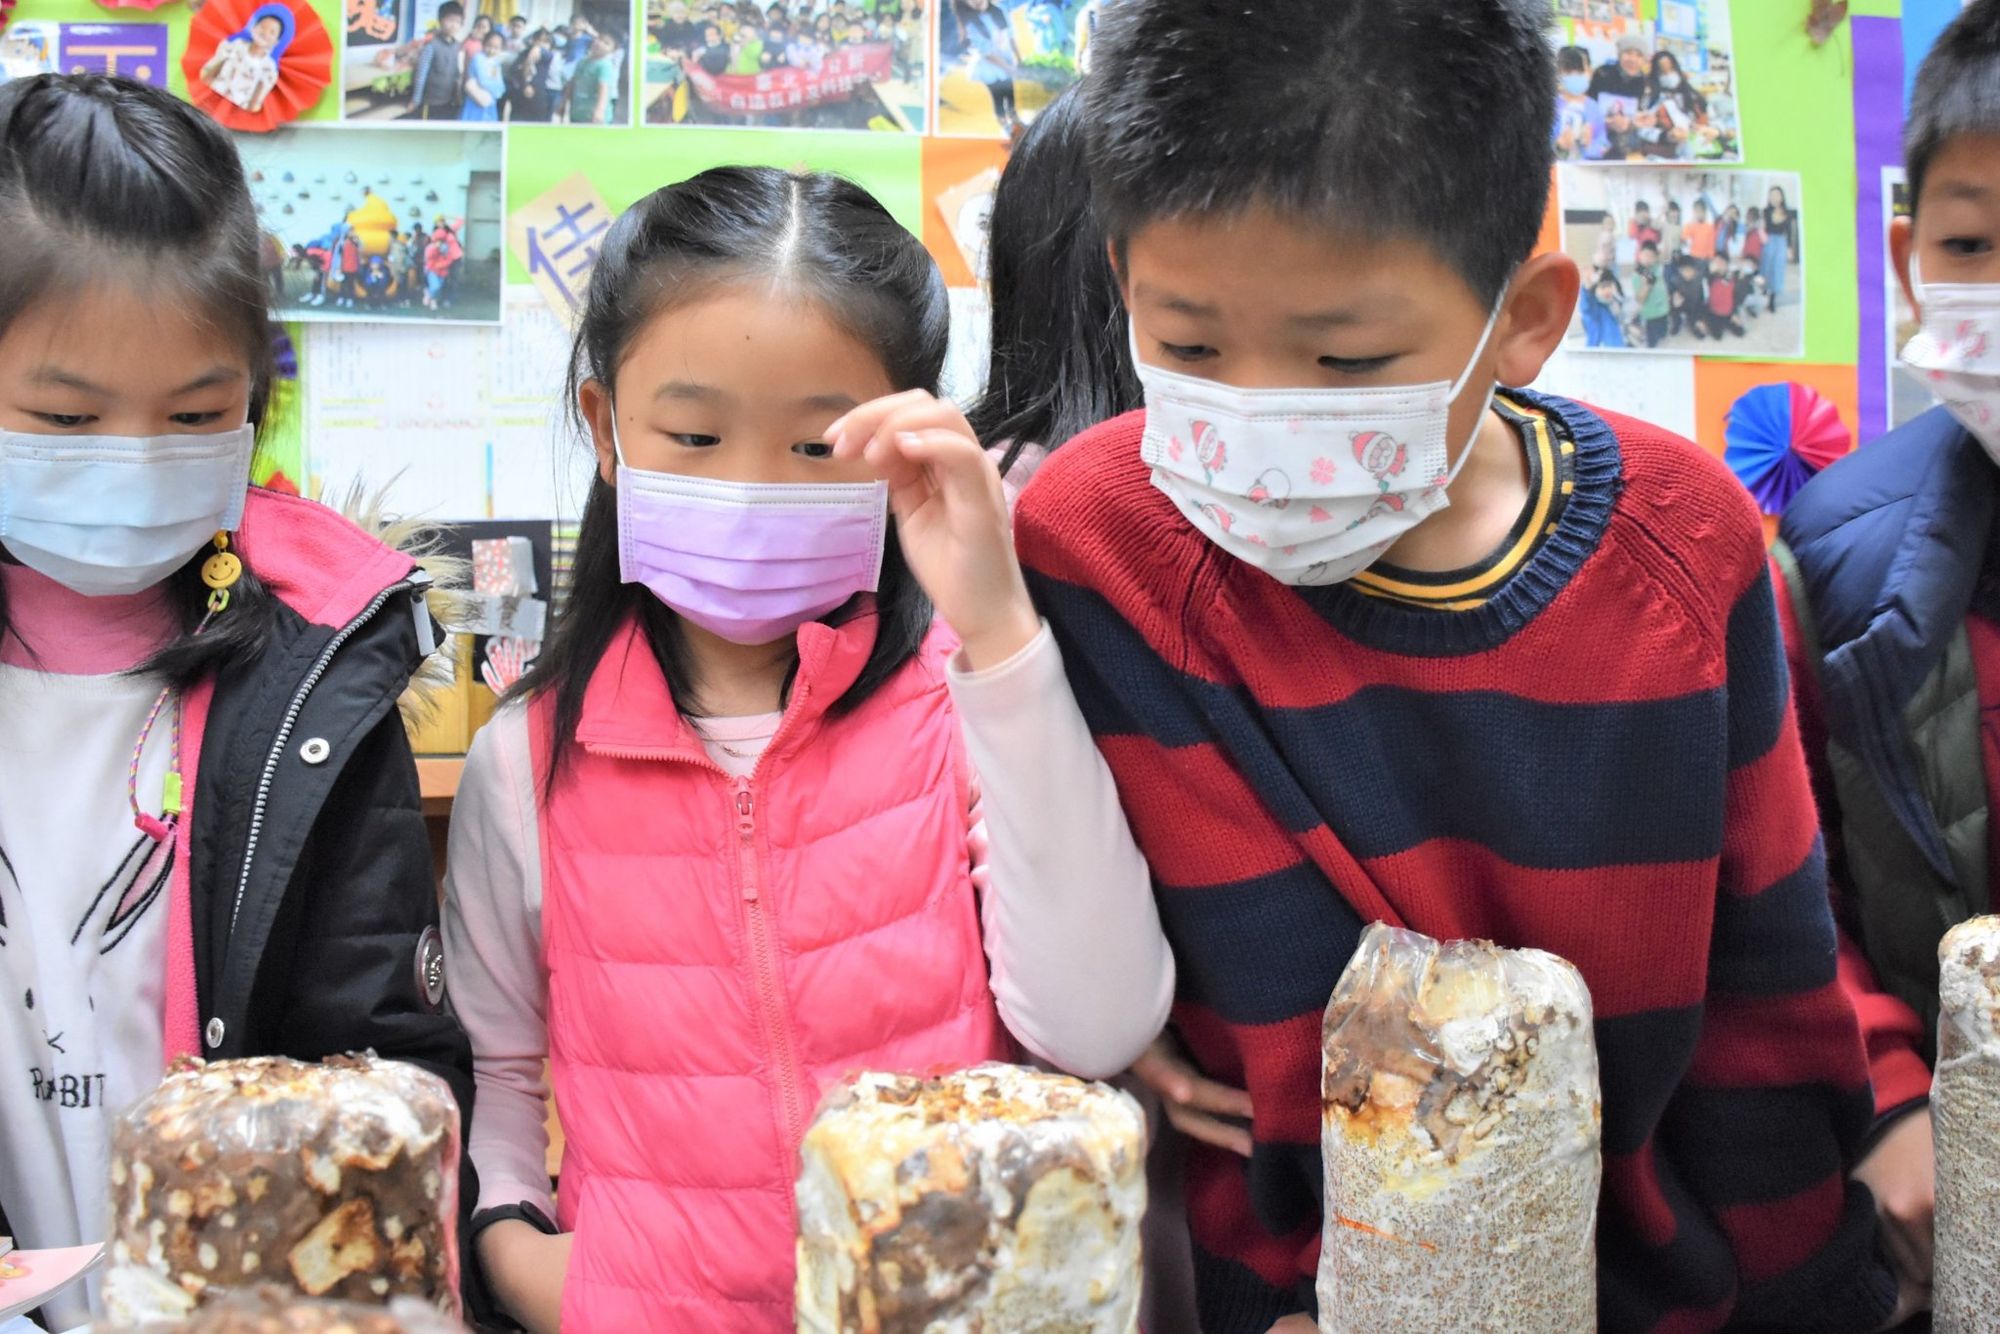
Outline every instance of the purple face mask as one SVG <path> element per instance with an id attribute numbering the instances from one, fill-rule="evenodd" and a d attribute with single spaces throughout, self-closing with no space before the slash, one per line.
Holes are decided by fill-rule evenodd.
<path id="1" fill-rule="evenodd" d="M 621 578 L 642 585 L 680 615 L 731 642 L 747 645 L 770 644 L 847 602 L 854 594 L 877 589 L 886 538 L 887 492 L 885 484 L 745 484 L 694 478 L 632 468 L 620 462 L 617 477 Z"/>

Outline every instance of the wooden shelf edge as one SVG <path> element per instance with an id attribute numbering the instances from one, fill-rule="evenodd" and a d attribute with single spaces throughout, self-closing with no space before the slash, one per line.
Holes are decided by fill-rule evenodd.
<path id="1" fill-rule="evenodd" d="M 465 763 L 463 756 L 419 756 L 416 761 L 424 813 L 428 816 L 445 815 L 449 813 L 458 789 Z"/>

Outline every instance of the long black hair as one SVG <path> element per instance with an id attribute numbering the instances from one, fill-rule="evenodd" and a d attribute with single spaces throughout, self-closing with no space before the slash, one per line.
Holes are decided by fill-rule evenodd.
<path id="1" fill-rule="evenodd" d="M 240 161 L 227 133 L 191 105 L 149 85 L 95 75 L 41 75 L 0 85 L 0 337 L 29 308 L 119 271 L 120 261 L 140 258 L 152 284 L 197 308 L 238 343 L 251 373 L 250 420 L 260 424 L 273 372 L 273 341 L 260 256 L 261 233 Z M 230 608 L 197 637 L 210 595 L 199 574 L 206 548 L 165 581 L 182 633 L 141 668 L 179 686 L 256 656 L 271 634 L 276 602 L 247 566 L 231 593 Z M 4 596 L 0 591 L 0 641 L 9 633 Z"/>
<path id="2" fill-rule="evenodd" d="M 1003 473 L 1029 444 L 1052 449 L 1088 428 L 1140 406 L 1142 399 L 1130 352 L 1120 291 L 1091 202 L 1082 88 L 1068 90 L 1037 116 L 1003 171 L 993 204 L 988 247 L 992 325 L 989 367 L 985 388 L 967 418 L 984 445 L 1007 444 Z"/>
<path id="3" fill-rule="evenodd" d="M 832 320 L 875 351 L 893 388 L 936 390 L 948 346 L 948 304 L 943 281 L 928 253 L 866 190 L 838 176 L 787 172 L 767 167 L 716 168 L 653 193 L 624 214 L 608 233 L 592 276 L 573 348 L 567 395 L 575 425 L 587 432 L 579 391 L 592 380 L 609 392 L 629 348 L 649 322 L 718 282 L 745 278 L 778 283 L 816 303 Z M 682 712 L 698 713 L 699 701 L 679 617 L 643 587 L 620 581 L 616 490 L 594 475 L 577 539 L 570 596 L 543 650 L 509 697 L 554 693 L 554 759 L 546 780 L 552 789 L 579 721 L 590 677 L 622 624 L 636 615 Z M 931 624 L 932 608 L 899 551 L 892 526 L 872 607 L 880 622 L 870 656 L 856 682 L 832 705 L 835 712 L 852 710 L 916 654 Z M 862 613 L 858 597 L 827 619 L 836 621 Z"/>

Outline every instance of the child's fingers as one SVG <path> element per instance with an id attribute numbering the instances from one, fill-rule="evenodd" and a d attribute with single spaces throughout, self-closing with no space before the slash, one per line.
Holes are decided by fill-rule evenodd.
<path id="1" fill-rule="evenodd" d="M 998 471 L 974 442 L 944 427 L 902 432 L 880 438 L 870 449 L 871 462 L 879 456 L 884 462 L 893 457 L 906 468 L 921 469 L 944 498 L 953 506 L 979 506 L 990 502 L 1004 504 L 1004 493 L 998 486 Z"/>
<path id="2" fill-rule="evenodd" d="M 1221 1116 L 1245 1120 L 1252 1117 L 1252 1103 L 1247 1091 L 1234 1088 L 1197 1076 L 1193 1081 L 1185 1102 L 1191 1108 Z"/>
<path id="3" fill-rule="evenodd" d="M 1155 1043 L 1132 1065 L 1131 1072 L 1171 1105 L 1186 1103 L 1191 1095 L 1191 1086 L 1194 1075 L 1193 1069 L 1172 1055 L 1159 1043 Z"/>
<path id="4" fill-rule="evenodd" d="M 1169 1103 L 1167 1111 L 1169 1121 L 1182 1133 L 1192 1139 L 1249 1159 L 1254 1147 L 1252 1136 L 1246 1128 Z"/>
<path id="5" fill-rule="evenodd" d="M 933 396 L 922 390 L 911 390 L 870 401 L 851 410 L 827 427 L 826 437 L 837 458 L 854 458 L 882 430 L 885 422 L 898 413 L 936 401 Z"/>

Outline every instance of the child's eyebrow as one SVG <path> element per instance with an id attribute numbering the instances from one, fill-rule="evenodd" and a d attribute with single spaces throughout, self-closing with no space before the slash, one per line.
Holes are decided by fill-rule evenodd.
<path id="1" fill-rule="evenodd" d="M 715 387 L 677 380 L 663 383 L 653 396 L 655 402 L 671 399 L 678 399 L 711 402 L 727 398 L 727 393 Z"/>
<path id="2" fill-rule="evenodd" d="M 859 405 L 859 400 L 839 391 L 806 396 L 800 400 L 801 406 L 808 409 L 841 412 L 850 411 Z"/>
<path id="3" fill-rule="evenodd" d="M 79 376 L 52 366 L 42 366 L 29 374 L 28 382 L 36 385 L 71 389 L 88 393 L 104 393 L 102 387 Z"/>
<path id="4" fill-rule="evenodd" d="M 1308 331 L 1318 331 L 1351 326 L 1367 322 L 1371 317 L 1371 312 L 1350 308 L 1343 308 L 1289 316 L 1287 323 L 1296 328 Z"/>
<path id="5" fill-rule="evenodd" d="M 1944 197 L 1960 201 L 1980 202 L 1992 197 L 1993 192 L 1991 188 L 1983 184 L 1968 180 L 1949 180 L 1940 182 L 1937 188 Z"/>
<path id="6" fill-rule="evenodd" d="M 1143 284 L 1135 285 L 1134 298 L 1156 302 L 1166 311 L 1198 319 L 1213 318 L 1217 313 L 1216 308 L 1187 298 L 1160 291 Z"/>
<path id="7" fill-rule="evenodd" d="M 223 366 L 218 366 L 201 375 L 175 391 L 174 396 L 179 397 L 212 388 L 233 383 L 244 378 L 243 372 L 234 368 Z"/>

